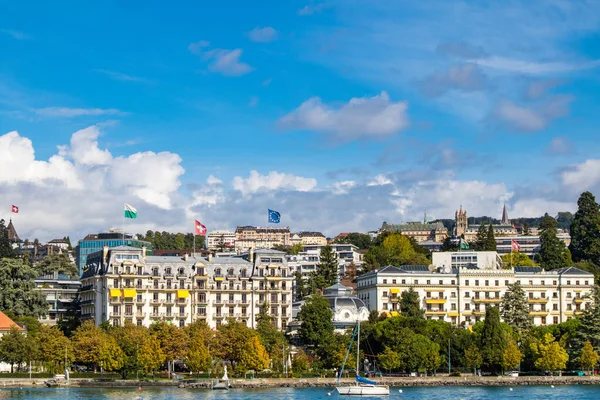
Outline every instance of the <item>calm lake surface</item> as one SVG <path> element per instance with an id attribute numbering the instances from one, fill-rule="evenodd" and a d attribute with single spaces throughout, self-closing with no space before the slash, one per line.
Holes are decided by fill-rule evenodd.
<path id="1" fill-rule="evenodd" d="M 286 388 L 276 389 L 235 389 L 228 392 L 223 392 L 200 389 L 195 390 L 172 388 L 149 388 L 138 391 L 134 389 L 96 389 L 80 388 L 58 389 L 36 388 L 34 389 L 0 389 L 0 399 L 58 399 L 62 400 L 97 399 L 125 399 L 130 400 L 155 399 L 159 400 L 220 399 L 240 400 L 238 399 L 275 400 L 293 399 L 304 400 L 342 398 L 333 392 L 331 396 L 326 395 L 332 390 L 324 389 L 291 389 Z M 402 388 L 400 393 L 398 388 L 391 389 L 389 399 L 408 399 L 463 400 L 536 399 L 560 399 L 595 400 L 600 398 L 600 386 L 593 386 L 557 386 L 553 388 L 546 386 L 515 386 L 512 391 L 507 387 L 442 387 Z"/>

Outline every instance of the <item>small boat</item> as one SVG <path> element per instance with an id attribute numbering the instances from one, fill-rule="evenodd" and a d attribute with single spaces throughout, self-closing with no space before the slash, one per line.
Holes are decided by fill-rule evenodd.
<path id="1" fill-rule="evenodd" d="M 360 321 L 357 321 L 357 325 L 354 332 L 341 370 L 338 378 L 336 390 L 341 395 L 368 396 L 384 396 L 389 395 L 389 387 L 386 385 L 379 385 L 375 382 L 360 376 L 360 367 L 359 363 L 360 357 Z M 339 386 L 339 384 L 352 344 L 355 335 L 357 335 L 356 377 L 356 382 L 354 386 Z"/>
<path id="2" fill-rule="evenodd" d="M 212 389 L 215 390 L 228 390 L 230 387 L 229 381 L 227 373 L 227 366 L 224 366 L 224 373 L 223 377 L 219 380 L 215 381 L 213 379 L 212 384 Z"/>

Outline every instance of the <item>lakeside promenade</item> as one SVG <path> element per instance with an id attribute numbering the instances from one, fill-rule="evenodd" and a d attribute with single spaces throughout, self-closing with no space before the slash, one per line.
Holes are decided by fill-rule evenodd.
<path id="1" fill-rule="evenodd" d="M 425 387 L 448 386 L 524 386 L 547 385 L 600 385 L 600 376 L 534 376 L 512 377 L 505 376 L 493 377 L 483 377 L 469 375 L 460 377 L 437 376 L 433 377 L 384 377 L 376 381 L 394 387 Z M 156 387 L 211 388 L 211 379 L 188 379 L 180 381 L 164 380 L 149 381 L 127 380 L 103 380 L 75 378 L 70 381 L 69 387 L 107 388 L 114 387 Z M 230 379 L 231 388 L 304 388 L 335 387 L 336 378 L 258 378 L 256 379 Z M 44 378 L 0 378 L 0 388 L 45 387 Z M 349 385 L 354 384 L 354 378 L 345 378 L 341 380 L 341 385 Z"/>

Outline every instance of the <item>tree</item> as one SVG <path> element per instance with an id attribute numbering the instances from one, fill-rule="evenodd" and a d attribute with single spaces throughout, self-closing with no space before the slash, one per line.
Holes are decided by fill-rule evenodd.
<path id="1" fill-rule="evenodd" d="M 45 257 L 44 259 L 37 263 L 34 266 L 40 276 L 51 275 L 56 272 L 68 275 L 74 276 L 78 276 L 78 271 L 77 267 L 71 260 L 67 254 L 62 253 L 58 254 L 53 254 Z"/>
<path id="2" fill-rule="evenodd" d="M 518 252 L 511 252 L 511 253 L 503 255 L 501 258 L 503 262 L 503 267 L 509 269 L 512 265 L 512 267 L 517 266 L 536 266 L 535 262 L 530 259 L 528 255 Z"/>
<path id="3" fill-rule="evenodd" d="M 458 251 L 460 247 L 460 243 L 459 240 L 454 239 L 448 236 L 444 240 L 442 244 L 442 251 L 445 252 L 451 252 Z"/>
<path id="4" fill-rule="evenodd" d="M 166 360 L 166 357 L 161 347 L 160 342 L 155 335 L 148 335 L 141 347 L 139 353 L 139 364 L 144 372 L 154 374 Z"/>
<path id="5" fill-rule="evenodd" d="M 245 323 L 239 322 L 233 319 L 229 319 L 226 324 L 223 324 L 218 327 L 215 342 L 215 348 L 211 350 L 218 359 L 231 362 L 234 369 L 244 361 L 244 354 L 248 349 L 248 344 L 253 336 L 257 335 L 255 331 L 247 327 Z"/>
<path id="6" fill-rule="evenodd" d="M 103 329 L 95 326 L 92 321 L 87 321 L 73 333 L 72 342 L 75 360 L 85 364 L 92 364 L 95 368 L 99 366 L 108 371 L 113 371 L 121 369 L 125 362 L 125 355 L 117 343 L 114 337 L 110 335 Z"/>
<path id="7" fill-rule="evenodd" d="M 175 326 L 164 321 L 160 321 L 151 325 L 149 329 L 150 333 L 155 335 L 159 341 L 163 352 L 166 358 L 169 363 L 183 359 L 186 355 L 188 343 L 188 337 L 183 330 Z"/>
<path id="8" fill-rule="evenodd" d="M 212 362 L 212 358 L 207 347 L 206 346 L 203 339 L 199 335 L 190 340 L 188 349 L 186 357 L 186 364 L 191 371 L 207 371 L 210 367 Z"/>
<path id="9" fill-rule="evenodd" d="M 344 238 L 335 240 L 334 243 L 339 243 L 352 244 L 356 246 L 360 249 L 368 249 L 372 246 L 372 241 L 370 235 L 356 232 L 348 233 Z"/>
<path id="10" fill-rule="evenodd" d="M 518 280 L 514 284 L 509 285 L 500 305 L 501 315 L 505 323 L 512 327 L 514 332 L 519 336 L 531 328 L 532 324 L 529 315 L 529 306 L 527 301 L 526 294 Z"/>
<path id="11" fill-rule="evenodd" d="M 464 354 L 465 358 L 466 366 L 472 369 L 476 370 L 480 368 L 483 362 L 481 354 L 478 347 L 473 343 L 471 346 L 465 349 Z"/>
<path id="12" fill-rule="evenodd" d="M 541 244 L 540 251 L 536 256 L 540 264 L 544 269 L 549 270 L 557 269 L 564 266 L 566 248 L 564 243 L 559 239 L 557 237 L 556 220 L 546 213 L 540 224 L 540 240 Z"/>
<path id="13" fill-rule="evenodd" d="M 528 223 L 524 223 L 523 226 L 522 235 L 525 236 L 530 236 L 531 234 L 530 228 Z"/>
<path id="14" fill-rule="evenodd" d="M 586 342 L 590 342 L 593 347 L 597 352 L 600 348 L 600 287 L 595 285 L 590 296 L 590 301 L 583 314 L 579 317 L 580 323 L 579 327 L 573 340 L 573 347 L 580 349 L 583 348 Z"/>
<path id="15" fill-rule="evenodd" d="M 384 232 L 378 236 L 376 240 L 364 257 L 363 273 L 380 267 L 390 265 L 429 265 L 429 260 L 426 253 L 427 249 L 420 246 L 415 241 L 400 233 L 392 232 Z"/>
<path id="16" fill-rule="evenodd" d="M 307 299 L 305 303 L 302 307 L 298 315 L 298 319 L 302 322 L 299 331 L 299 336 L 302 342 L 307 345 L 316 346 L 322 340 L 333 335 L 334 329 L 332 318 L 333 314 L 327 299 L 319 295 L 313 295 Z"/>
<path id="17" fill-rule="evenodd" d="M 579 196 L 578 203 L 578 209 L 574 217 L 570 227 L 571 241 L 570 248 L 572 255 L 574 261 L 588 260 L 600 266 L 600 207 L 592 193 L 586 191 Z"/>
<path id="18" fill-rule="evenodd" d="M 424 311 L 420 305 L 420 299 L 418 293 L 411 286 L 408 291 L 402 292 L 399 305 L 402 315 L 410 317 L 424 318 Z"/>
<path id="19" fill-rule="evenodd" d="M 381 368 L 388 371 L 388 373 L 400 367 L 401 363 L 400 357 L 399 357 L 398 353 L 392 350 L 386 346 L 383 352 L 379 354 L 379 360 Z"/>
<path id="20" fill-rule="evenodd" d="M 298 373 L 302 373 L 308 371 L 310 367 L 310 361 L 307 355 L 302 349 L 298 349 L 297 353 L 294 356 L 292 360 L 292 371 Z"/>
<path id="21" fill-rule="evenodd" d="M 16 257 L 12 247 L 9 239 L 8 230 L 7 226 L 5 224 L 5 220 L 0 218 L 0 259 L 5 258 L 11 258 Z"/>
<path id="22" fill-rule="evenodd" d="M 72 362 L 74 358 L 72 345 L 70 340 L 64 335 L 62 331 L 55 326 L 51 327 L 46 325 L 41 325 L 37 338 L 40 349 L 40 361 L 44 362 L 49 370 L 54 373 L 64 370 L 65 366 L 65 357 L 67 362 Z"/>
<path id="23" fill-rule="evenodd" d="M 139 361 L 140 350 L 148 336 L 148 329 L 142 326 L 137 326 L 130 322 L 126 322 L 124 326 L 111 327 L 110 334 L 114 339 L 124 353 L 124 362 L 120 370 L 123 379 L 127 378 L 128 373 L 132 372 L 136 372 L 142 369 L 141 365 Z"/>
<path id="24" fill-rule="evenodd" d="M 295 300 L 299 301 L 309 294 L 309 286 L 307 286 L 307 283 L 302 274 L 299 270 L 294 273 L 295 282 L 296 286 L 296 298 Z"/>
<path id="25" fill-rule="evenodd" d="M 492 224 L 489 224 L 487 234 L 485 240 L 485 251 L 495 251 L 497 250 L 495 238 L 494 231 Z"/>
<path id="26" fill-rule="evenodd" d="M 531 344 L 531 349 L 534 354 L 535 360 L 534 364 L 537 369 L 544 371 L 552 371 L 564 369 L 569 358 L 569 357 L 566 351 L 555 339 L 551 334 L 546 333 L 541 340 L 536 341 Z"/>
<path id="27" fill-rule="evenodd" d="M 514 340 L 510 339 L 504 351 L 503 355 L 502 366 L 504 370 L 512 370 L 516 368 L 520 365 L 521 360 L 523 359 L 523 355 Z"/>
<path id="28" fill-rule="evenodd" d="M 262 345 L 258 336 L 251 336 L 246 345 L 246 349 L 242 355 L 242 364 L 245 366 L 246 370 L 255 370 L 260 371 L 268 367 L 269 363 L 269 356 L 264 346 Z"/>
<path id="29" fill-rule="evenodd" d="M 589 341 L 586 342 L 582 350 L 579 358 L 582 369 L 586 369 L 589 371 L 593 370 L 598 361 L 599 356 L 597 352 L 595 352 L 593 347 Z"/>
<path id="30" fill-rule="evenodd" d="M 337 280 L 339 275 L 338 269 L 339 267 L 338 263 L 337 254 L 334 250 L 329 244 L 321 248 L 320 255 L 320 261 L 317 267 L 317 273 L 323 277 L 324 283 L 325 286 L 318 289 L 323 289 L 334 284 Z"/>
<path id="31" fill-rule="evenodd" d="M 23 364 L 29 361 L 36 359 L 38 349 L 37 346 L 37 342 L 31 337 L 27 336 L 24 332 L 19 330 L 16 326 L 13 326 L 8 333 L 4 334 L 0 342 L 0 360 L 11 365 L 11 372 L 14 372 L 14 364 L 19 368 Z"/>
<path id="32" fill-rule="evenodd" d="M 488 230 L 484 224 L 480 224 L 478 230 L 476 238 L 473 248 L 478 251 L 482 251 L 485 250 L 487 244 L 487 240 Z"/>
<path id="33" fill-rule="evenodd" d="M 501 325 L 499 311 L 497 307 L 488 307 L 486 310 L 486 314 L 480 337 L 480 343 L 479 347 L 481 352 L 482 360 L 482 365 L 487 368 L 490 372 L 495 373 L 501 370 L 504 357 L 504 351 L 508 342 L 506 333 Z"/>
<path id="34" fill-rule="evenodd" d="M 24 264 L 22 260 L 15 259 L 4 258 L 0 260 L 0 310 L 11 310 L 17 315 L 39 316 L 47 314 L 48 308 L 48 304 L 45 298 L 41 292 L 35 289 L 35 279 L 37 276 L 37 271 L 33 268 Z"/>

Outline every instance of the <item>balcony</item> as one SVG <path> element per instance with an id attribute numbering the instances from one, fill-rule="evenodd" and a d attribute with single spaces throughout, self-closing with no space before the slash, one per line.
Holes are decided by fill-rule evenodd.
<path id="1" fill-rule="evenodd" d="M 443 310 L 426 310 L 425 313 L 425 315 L 432 316 L 441 316 L 446 315 L 447 312 Z"/>
<path id="2" fill-rule="evenodd" d="M 528 302 L 531 303 L 544 303 L 544 304 L 548 302 L 549 300 L 549 298 L 543 298 L 536 297 L 532 298 L 528 298 Z"/>
<path id="3" fill-rule="evenodd" d="M 547 316 L 549 313 L 549 311 L 545 310 L 537 310 L 533 311 L 529 311 L 529 315 L 532 316 Z"/>
<path id="4" fill-rule="evenodd" d="M 164 300 L 164 304 L 167 305 L 171 305 L 175 304 L 175 299 L 171 298 L 171 299 L 168 298 Z"/>
<path id="5" fill-rule="evenodd" d="M 427 304 L 442 304 L 446 303 L 447 299 L 446 297 L 438 298 L 431 297 L 429 298 L 425 298 L 426 305 Z"/>
<path id="6" fill-rule="evenodd" d="M 266 278 L 268 280 L 278 280 L 282 279 L 282 275 L 280 274 L 274 274 L 270 275 L 267 275 Z"/>
<path id="7" fill-rule="evenodd" d="M 117 312 L 111 312 L 110 315 L 111 318 L 115 318 L 116 316 L 116 318 L 121 317 L 122 313 L 119 311 Z"/>
<path id="8" fill-rule="evenodd" d="M 574 303 L 580 304 L 584 302 L 586 300 L 582 297 L 575 297 L 573 301 L 574 301 Z"/>
<path id="9" fill-rule="evenodd" d="M 171 319 L 175 317 L 175 314 L 173 313 L 168 313 L 168 312 L 164 314 L 164 317 L 168 319 Z"/>
<path id="10" fill-rule="evenodd" d="M 484 311 L 479 310 L 475 310 L 473 313 L 473 315 L 478 316 L 485 316 L 486 312 Z"/>
<path id="11" fill-rule="evenodd" d="M 145 317 L 145 313 L 141 312 L 136 312 L 136 317 L 141 318 Z"/>
<path id="12" fill-rule="evenodd" d="M 222 299 L 217 298 L 217 299 L 214 300 L 214 304 L 220 305 L 225 304 L 225 301 Z"/>
<path id="13" fill-rule="evenodd" d="M 154 298 L 150 300 L 150 304 L 154 305 L 158 305 L 162 304 L 162 301 L 159 299 L 154 299 Z"/>
<path id="14" fill-rule="evenodd" d="M 392 303 L 396 303 L 400 301 L 400 297 L 398 296 L 391 296 L 393 297 L 389 297 L 389 299 Z"/>
<path id="15" fill-rule="evenodd" d="M 502 300 L 502 298 L 498 297 L 481 297 L 477 298 L 473 298 L 473 302 L 476 303 L 500 303 Z"/>
<path id="16" fill-rule="evenodd" d="M 237 279 L 237 275 L 233 274 L 227 274 L 226 277 L 227 280 L 235 280 Z"/>
<path id="17" fill-rule="evenodd" d="M 183 319 L 187 318 L 187 315 L 189 314 L 185 313 L 178 313 L 177 316 L 177 318 Z"/>
<path id="18" fill-rule="evenodd" d="M 150 318 L 160 318 L 160 313 L 151 313 L 150 316 Z"/>

